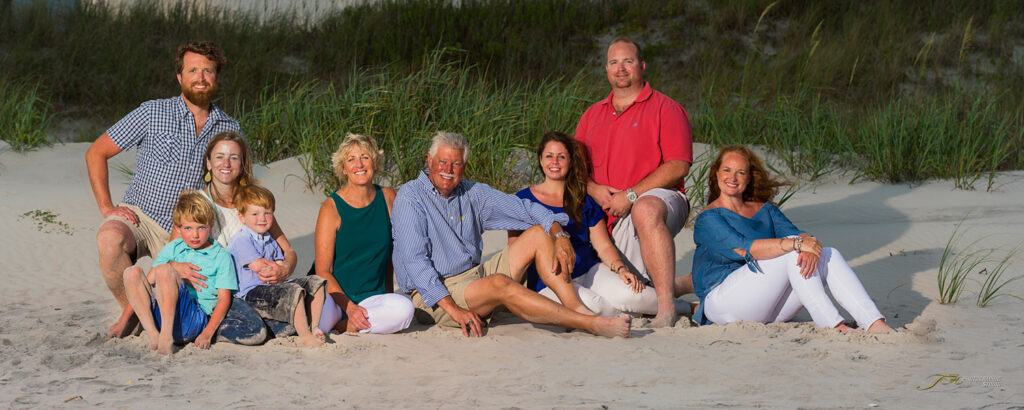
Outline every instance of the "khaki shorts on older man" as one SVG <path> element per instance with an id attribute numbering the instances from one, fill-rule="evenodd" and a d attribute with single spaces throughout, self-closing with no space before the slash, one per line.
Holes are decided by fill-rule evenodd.
<path id="1" fill-rule="evenodd" d="M 138 227 L 128 220 L 120 216 L 113 215 L 104 219 L 103 223 L 114 220 L 124 223 L 130 230 L 136 241 L 136 252 L 133 263 L 139 259 L 146 256 L 150 256 L 154 257 L 170 240 L 170 234 L 166 231 L 154 220 L 147 215 L 138 207 L 134 205 L 124 204 L 119 204 L 116 206 L 128 208 L 133 211 L 137 217 L 139 222 Z"/>
<path id="2" fill-rule="evenodd" d="M 483 264 L 474 267 L 461 273 L 444 279 L 443 282 L 458 307 L 469 310 L 465 297 L 465 292 L 470 283 L 483 277 L 495 274 L 501 274 L 511 277 L 511 271 L 508 256 L 508 248 L 495 255 Z M 411 295 L 415 310 L 414 315 L 419 323 L 428 325 L 435 324 L 452 327 L 461 327 L 445 310 L 438 305 L 431 307 L 425 306 L 418 291 L 414 290 Z M 480 318 L 489 322 L 489 316 Z"/>

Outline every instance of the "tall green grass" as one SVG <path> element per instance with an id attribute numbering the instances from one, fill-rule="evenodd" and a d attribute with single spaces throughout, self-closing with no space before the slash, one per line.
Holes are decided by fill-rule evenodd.
<path id="1" fill-rule="evenodd" d="M 20 82 L 13 82 L 0 77 L 0 137 L 10 145 L 11 149 L 18 151 L 26 151 L 31 150 L 41 145 L 49 144 L 45 132 L 51 120 L 48 103 L 42 99 L 37 86 Z"/>
<path id="2" fill-rule="evenodd" d="M 1010 267 L 1010 263 L 1021 250 L 1024 243 L 1021 243 L 1011 250 L 1006 252 L 1003 258 L 995 261 L 995 266 L 980 272 L 986 276 L 981 282 L 981 286 L 977 296 L 976 303 L 978 307 L 984 307 L 999 297 L 1008 296 L 1024 301 L 1024 298 L 1014 294 L 1004 292 L 1003 288 L 1015 281 L 1024 278 L 1024 275 L 1016 275 L 1009 278 L 1004 278 L 1004 275 Z"/>
<path id="3" fill-rule="evenodd" d="M 951 96 L 945 99 L 929 98 L 895 100 L 868 114 L 855 128 L 854 149 L 865 161 L 860 168 L 869 178 L 888 182 L 919 181 L 930 178 L 952 178 L 959 189 L 973 189 L 976 181 L 984 175 L 989 176 L 989 189 L 993 170 L 1019 168 L 1021 164 L 1009 161 L 1012 153 L 1021 148 L 1024 135 L 1020 120 L 997 110 L 995 101 L 985 97 Z"/>
<path id="4" fill-rule="evenodd" d="M 377 135 L 387 149 L 395 179 L 409 179 L 422 164 L 425 139 L 438 128 L 458 131 L 478 140 L 470 175 L 485 182 L 507 186 L 515 147 L 529 147 L 548 129 L 571 131 L 585 106 L 608 93 L 601 68 L 603 44 L 614 35 L 629 34 L 644 43 L 651 83 L 689 108 L 699 143 L 764 145 L 782 159 L 784 172 L 812 180 L 847 166 L 866 178 L 894 183 L 951 177 L 960 188 L 971 189 L 998 170 L 1024 168 L 1024 110 L 1024 77 L 1012 59 L 1014 39 L 1024 38 L 1024 3 L 1002 0 L 946 2 L 941 7 L 908 0 L 881 3 L 723 0 L 706 4 L 683 0 L 472 0 L 371 1 L 312 21 L 292 15 L 260 16 L 201 7 L 187 0 L 164 7 L 149 1 L 118 9 L 85 0 L 63 8 L 40 2 L 0 2 L 0 62 L 6 77 L 33 90 L 35 104 L 63 117 L 90 116 L 110 123 L 145 100 L 179 93 L 172 68 L 174 46 L 187 39 L 206 38 L 220 42 L 230 59 L 221 79 L 220 104 L 241 120 L 260 161 L 301 154 L 312 184 L 332 185 L 326 154 L 349 130 Z"/>
<path id="5" fill-rule="evenodd" d="M 960 189 L 974 189 L 977 181 L 987 177 L 986 189 L 991 189 L 994 171 L 1024 167 L 1018 152 L 1024 144 L 1024 122 L 1018 114 L 999 110 L 999 99 L 984 95 L 976 96 L 955 93 L 944 98 L 916 95 L 898 97 L 876 108 L 864 110 L 843 110 L 839 103 L 823 101 L 819 96 L 800 94 L 792 97 L 781 96 L 770 104 L 760 105 L 753 101 L 736 97 L 729 99 L 707 99 L 698 106 L 695 127 L 702 141 L 718 146 L 737 144 L 763 145 L 779 156 L 788 169 L 783 171 L 813 180 L 840 168 L 852 168 L 865 178 L 892 183 L 922 181 L 933 178 L 950 178 Z"/>
<path id="6" fill-rule="evenodd" d="M 267 86 L 283 88 L 315 79 L 341 86 L 352 71 L 392 66 L 408 71 L 418 69 L 433 48 L 454 47 L 467 50 L 465 59 L 494 81 L 511 83 L 572 76 L 585 66 L 598 80 L 604 42 L 615 34 L 628 34 L 643 41 L 649 62 L 648 75 L 657 87 L 693 107 L 705 91 L 713 89 L 716 97 L 736 96 L 763 101 L 806 93 L 861 109 L 908 91 L 932 95 L 965 89 L 1007 92 L 1000 109 L 1011 110 L 1024 98 L 1024 80 L 1013 58 L 1013 39 L 1024 36 L 1024 4 L 1012 0 L 950 1 L 940 7 L 919 1 L 864 2 L 770 1 L 723 0 L 705 4 L 687 0 L 409 0 L 370 2 L 331 12 L 317 21 L 290 14 L 263 16 L 204 7 L 196 2 L 182 1 L 165 6 L 142 0 L 122 9 L 91 1 L 79 1 L 68 7 L 49 5 L 43 1 L 0 4 L 0 63 L 11 77 L 37 80 L 62 105 L 113 119 L 142 101 L 177 92 L 172 72 L 173 46 L 187 39 L 214 39 L 223 45 L 230 59 L 222 88 L 226 106 L 255 99 Z"/>
<path id="7" fill-rule="evenodd" d="M 959 243 L 966 231 L 962 230 L 964 221 L 968 218 L 969 212 L 959 222 L 948 240 L 940 259 L 937 277 L 937 282 L 939 294 L 938 301 L 942 304 L 956 304 L 965 289 L 965 285 L 971 273 L 985 263 L 992 251 L 975 248 L 981 239 L 977 239 L 959 249 Z"/>
<path id="8" fill-rule="evenodd" d="M 413 178 L 422 167 L 429 137 L 438 130 L 461 132 L 469 137 L 473 154 L 467 175 L 509 191 L 529 182 L 533 172 L 515 168 L 518 148 L 529 150 L 547 130 L 571 131 L 588 104 L 601 97 L 582 85 L 584 74 L 568 79 L 550 79 L 535 83 L 496 83 L 479 74 L 480 68 L 460 59 L 465 51 L 439 48 L 426 58 L 421 69 L 410 73 L 399 70 L 353 71 L 342 89 L 332 84 L 313 81 L 276 91 L 267 87 L 253 105 L 240 105 L 234 108 L 258 159 L 265 162 L 300 154 L 310 183 L 329 189 L 335 186 L 329 163 L 330 154 L 347 132 L 376 135 L 385 151 L 390 180 L 400 183 Z M 1024 141 L 1019 121 L 998 111 L 994 102 L 979 98 L 955 97 L 943 100 L 920 96 L 904 97 L 877 109 L 864 112 L 845 112 L 817 97 L 806 97 L 780 98 L 765 107 L 743 99 L 720 103 L 710 99 L 693 110 L 697 140 L 715 145 L 752 144 L 765 146 L 781 160 L 780 174 L 797 175 L 813 180 L 839 167 L 852 167 L 859 175 L 886 182 L 916 182 L 931 178 L 952 178 L 959 188 L 971 189 L 980 178 L 990 177 L 995 170 L 1013 168 L 1010 153 Z M 690 180 L 691 192 L 702 198 L 707 170 L 695 164 Z"/>
<path id="9" fill-rule="evenodd" d="M 491 184 L 505 191 L 516 189 L 529 182 L 534 167 L 523 170 L 515 168 L 516 149 L 530 149 L 548 129 L 570 131 L 589 102 L 576 96 L 580 90 L 578 77 L 565 81 L 547 81 L 499 86 L 476 74 L 473 67 L 447 58 L 460 50 L 435 50 L 428 58 L 423 69 L 409 74 L 353 72 L 346 89 L 340 90 L 331 85 L 312 83 L 295 86 L 284 92 L 266 92 L 253 107 L 240 107 L 239 121 L 260 161 L 271 161 L 300 153 L 305 154 L 302 164 L 311 183 L 331 191 L 337 183 L 331 171 L 330 156 L 347 133 L 363 133 L 375 136 L 385 152 L 385 170 L 394 185 L 412 179 L 424 165 L 430 138 L 439 130 L 457 132 L 466 136 L 471 148 L 466 177 Z"/>

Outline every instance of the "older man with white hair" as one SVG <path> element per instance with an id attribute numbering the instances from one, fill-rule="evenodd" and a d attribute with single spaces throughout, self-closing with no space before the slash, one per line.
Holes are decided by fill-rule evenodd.
<path id="1" fill-rule="evenodd" d="M 628 337 L 630 324 L 628 316 L 609 318 L 596 316 L 581 303 L 569 279 L 575 257 L 567 234 L 560 227 L 569 220 L 565 214 L 554 214 L 542 206 L 499 191 L 487 185 L 462 179 L 469 155 L 469 147 L 464 137 L 456 133 L 440 132 L 434 136 L 427 158 L 427 169 L 400 189 L 393 205 L 392 220 L 394 245 L 393 263 L 400 288 L 412 296 L 417 320 L 426 324 L 439 324 L 461 328 L 464 335 L 482 336 L 485 321 L 497 306 L 505 306 L 514 314 L 532 323 L 578 328 L 596 335 Z M 524 230 L 519 239 L 482 265 L 482 235 L 485 230 Z M 560 305 L 522 286 L 522 279 L 529 264 L 534 264 L 542 277 L 565 305 Z"/>

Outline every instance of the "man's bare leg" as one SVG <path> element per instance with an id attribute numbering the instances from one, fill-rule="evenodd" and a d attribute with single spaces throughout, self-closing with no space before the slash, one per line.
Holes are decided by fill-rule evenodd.
<path id="1" fill-rule="evenodd" d="M 667 207 L 661 199 L 651 196 L 638 198 L 632 209 L 631 215 L 634 226 L 636 230 L 644 264 L 650 277 L 658 297 L 658 315 L 650 322 L 649 327 L 656 328 L 674 325 L 677 319 L 674 300 L 675 294 L 675 247 L 671 233 L 665 222 Z"/>
<path id="2" fill-rule="evenodd" d="M 674 278 L 674 297 L 678 298 L 686 294 L 694 293 L 694 287 L 691 273 L 682 276 L 678 276 Z"/>
<path id="3" fill-rule="evenodd" d="M 504 275 L 491 275 L 474 281 L 467 286 L 465 293 L 466 301 L 472 311 L 482 316 L 489 314 L 497 307 L 504 305 L 515 315 L 532 323 L 567 327 L 581 329 L 593 334 L 608 337 L 629 337 L 630 319 L 625 315 L 617 317 L 604 317 L 581 314 L 528 289 Z"/>
<path id="4" fill-rule="evenodd" d="M 582 302 L 571 281 L 569 272 L 561 272 L 558 276 L 551 272 L 551 267 L 556 263 L 553 254 L 554 242 L 546 232 L 539 226 L 533 226 L 522 233 L 509 247 L 508 255 L 514 282 L 520 283 L 527 267 L 533 263 L 541 280 L 553 291 L 565 307 L 586 315 L 595 315 Z"/>
<path id="5" fill-rule="evenodd" d="M 109 328 L 107 336 L 120 338 L 125 336 L 133 330 L 137 322 L 133 309 L 125 293 L 124 276 L 125 270 L 132 265 L 132 257 L 136 251 L 136 240 L 130 229 L 123 222 L 115 221 L 106 221 L 100 228 L 97 234 L 97 243 L 100 269 L 105 282 L 122 309 L 122 313 L 118 320 Z"/>
<path id="6" fill-rule="evenodd" d="M 136 266 L 131 266 L 123 272 L 124 284 L 127 298 L 133 310 L 138 312 L 137 315 L 140 323 L 148 335 L 150 342 L 148 348 L 151 350 L 156 350 L 158 346 L 158 338 L 159 330 L 157 330 L 153 314 L 151 310 L 151 303 L 153 290 L 142 269 Z"/>

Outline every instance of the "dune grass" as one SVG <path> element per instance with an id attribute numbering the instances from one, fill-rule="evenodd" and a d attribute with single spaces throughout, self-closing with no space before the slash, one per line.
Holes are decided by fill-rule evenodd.
<path id="1" fill-rule="evenodd" d="M 942 99 L 896 100 L 880 108 L 862 121 L 855 130 L 856 136 L 854 150 L 866 160 L 861 169 L 869 178 L 888 182 L 919 181 L 931 178 L 952 178 L 959 189 L 973 189 L 976 181 L 983 175 L 990 175 L 988 188 L 991 188 L 991 171 L 1019 166 L 1008 161 L 1013 153 L 1021 147 L 1023 131 L 1018 120 L 1005 117 L 995 109 L 996 102 L 985 97 L 954 96 Z"/>
<path id="2" fill-rule="evenodd" d="M 964 290 L 969 276 L 985 262 L 993 250 L 977 249 L 976 245 L 980 242 L 980 238 L 961 248 L 957 249 L 966 230 L 961 230 L 969 212 L 959 222 L 948 240 L 940 259 L 937 280 L 939 294 L 938 301 L 942 304 L 956 304 Z"/>
<path id="3" fill-rule="evenodd" d="M 1024 298 L 1014 294 L 1002 292 L 1004 287 L 1017 280 L 1024 278 L 1024 275 L 1018 275 L 1008 278 L 1004 278 L 1005 271 L 1010 267 L 1010 263 L 1016 256 L 1024 246 L 1023 242 L 1011 250 L 1006 253 L 1003 258 L 998 260 L 993 267 L 982 271 L 984 278 L 981 282 L 981 286 L 977 296 L 976 303 L 978 307 L 984 307 L 996 299 L 1000 297 L 1008 296 L 1019 300 L 1024 301 Z"/>
<path id="4" fill-rule="evenodd" d="M 548 129 L 571 131 L 588 102 L 575 96 L 580 92 L 578 80 L 514 84 L 499 87 L 479 76 L 466 63 L 449 60 L 448 56 L 462 51 L 445 49 L 433 51 L 423 69 L 408 74 L 353 72 L 346 88 L 340 90 L 329 84 L 311 83 L 295 86 L 284 92 L 266 92 L 253 107 L 239 107 L 236 111 L 244 112 L 238 118 L 244 130 L 251 130 L 247 136 L 258 160 L 265 162 L 303 153 L 302 165 L 311 184 L 331 191 L 337 186 L 330 165 L 330 156 L 347 133 L 362 133 L 375 136 L 385 153 L 387 176 L 395 185 L 414 178 L 423 167 L 430 138 L 440 129 L 464 134 L 469 141 L 472 154 L 467 168 L 467 177 L 508 191 L 530 182 L 533 166 L 521 176 L 515 168 L 515 152 L 520 149 L 530 150 Z"/>
<path id="5" fill-rule="evenodd" d="M 976 283 L 980 285 L 976 297 L 976 306 L 985 307 L 997 298 L 1010 297 L 1023 301 L 1021 296 L 1003 291 L 1005 287 L 1018 280 L 1023 279 L 1024 275 L 1016 275 L 1008 278 L 1004 276 L 1014 260 L 1024 246 L 1024 241 L 1006 252 L 1001 248 L 982 248 L 978 246 L 985 237 L 975 239 L 965 246 L 959 245 L 968 230 L 962 229 L 971 212 L 967 212 L 957 224 L 947 242 L 939 261 L 937 280 L 939 294 L 937 299 L 942 304 L 957 304 L 968 283 Z M 983 278 L 976 280 L 972 276 L 975 272 Z M 1003 258 L 992 258 L 999 253 L 1003 253 Z"/>
<path id="6" fill-rule="evenodd" d="M 585 107 L 608 93 L 600 58 L 604 43 L 614 35 L 629 34 L 644 43 L 650 82 L 688 107 L 698 143 L 763 145 L 782 159 L 785 174 L 813 180 L 839 169 L 854 169 L 857 176 L 888 182 L 916 182 L 932 178 L 952 178 L 959 188 L 972 189 L 999 170 L 1024 168 L 1024 81 L 1011 44 L 1024 36 L 1024 4 L 1003 0 L 945 2 L 940 6 L 907 0 L 880 3 L 724 0 L 707 4 L 684 0 L 518 0 L 413 0 L 373 2 L 329 13 L 317 21 L 294 15 L 261 16 L 203 8 L 188 0 L 164 6 L 145 1 L 119 10 L 97 2 L 75 2 L 70 8 L 41 2 L 0 2 L 0 62 L 7 78 L 30 92 L 35 122 L 22 127 L 26 149 L 46 142 L 35 131 L 46 130 L 49 113 L 97 118 L 109 124 L 145 100 L 178 93 L 171 66 L 174 46 L 187 39 L 206 38 L 220 42 L 230 58 L 222 77 L 219 104 L 240 119 L 261 162 L 300 154 L 312 185 L 332 186 L 327 155 L 346 132 L 367 132 L 382 140 L 395 181 L 410 179 L 422 164 L 425 140 L 439 128 L 464 133 L 474 141 L 475 160 L 468 173 L 479 181 L 515 188 L 509 174 L 517 147 L 530 147 L 548 129 L 571 132 Z M 3 93 L 4 103 L 23 108 L 22 93 Z"/>
<path id="7" fill-rule="evenodd" d="M 51 120 L 48 103 L 42 99 L 37 86 L 20 82 L 9 81 L 0 76 L 0 137 L 10 145 L 11 149 L 21 152 L 27 151 L 49 143 L 46 137 L 46 130 Z"/>

